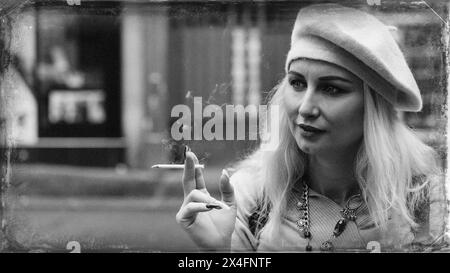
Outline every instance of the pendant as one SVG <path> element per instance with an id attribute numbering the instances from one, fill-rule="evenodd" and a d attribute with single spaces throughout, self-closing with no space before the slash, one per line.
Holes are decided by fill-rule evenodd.
<path id="1" fill-rule="evenodd" d="M 344 218 L 349 220 L 351 221 L 355 221 L 356 219 L 356 211 L 354 209 L 350 209 L 346 208 L 341 210 L 341 214 Z"/>
<path id="2" fill-rule="evenodd" d="M 297 205 L 297 209 L 300 210 L 307 210 L 308 208 L 308 204 L 304 201 L 298 201 Z"/>
<path id="3" fill-rule="evenodd" d="M 303 234 L 304 238 L 309 239 L 313 236 L 312 235 L 308 228 L 306 228 L 303 230 Z"/>
<path id="4" fill-rule="evenodd" d="M 302 201 L 299 201 L 297 204 L 298 211 L 299 210 L 307 210 L 307 206 L 306 202 Z"/>
<path id="5" fill-rule="evenodd" d="M 341 218 L 336 224 L 333 233 L 334 237 L 338 237 L 344 231 L 346 227 L 347 221 L 345 218 Z"/>
<path id="6" fill-rule="evenodd" d="M 307 226 L 307 221 L 304 219 L 299 219 L 296 223 L 298 228 L 303 229 Z"/>
<path id="7" fill-rule="evenodd" d="M 322 244 L 320 248 L 323 251 L 333 251 L 334 249 L 334 247 L 331 241 L 328 240 L 323 243 Z"/>

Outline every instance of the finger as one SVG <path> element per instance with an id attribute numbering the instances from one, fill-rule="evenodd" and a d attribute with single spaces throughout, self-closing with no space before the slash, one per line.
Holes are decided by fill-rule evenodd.
<path id="1" fill-rule="evenodd" d="M 208 194 L 200 190 L 195 189 L 189 193 L 186 197 L 184 201 L 185 204 L 192 202 L 208 203 L 212 203 L 216 204 L 220 202 Z"/>
<path id="2" fill-rule="evenodd" d="M 182 181 L 183 185 L 184 196 L 187 196 L 190 192 L 196 188 L 195 177 L 195 165 L 192 152 L 187 152 L 186 155 L 185 164 L 184 168 Z"/>
<path id="3" fill-rule="evenodd" d="M 195 168 L 195 173 L 196 189 L 203 190 L 207 191 L 206 190 L 206 186 L 203 175 L 203 172 L 201 168 Z M 195 164 L 199 164 L 199 161 L 195 154 L 191 152 L 193 156 L 193 159 Z"/>
<path id="4" fill-rule="evenodd" d="M 228 205 L 231 206 L 235 205 L 235 200 L 234 189 L 230 182 L 229 176 L 227 171 L 225 169 L 222 171 L 222 175 L 221 175 L 219 188 L 221 193 L 222 201 Z"/>
<path id="5" fill-rule="evenodd" d="M 202 212 L 210 211 L 212 209 L 206 207 L 207 203 L 199 203 L 191 202 L 182 207 L 178 213 L 176 217 L 177 221 L 180 222 L 186 219 L 187 219 L 191 218 L 197 214 L 197 213 Z"/>
<path id="6" fill-rule="evenodd" d="M 227 210 L 231 208 L 230 206 L 225 203 L 221 201 L 217 201 L 217 202 L 212 204 L 215 204 L 213 205 L 220 206 L 221 209 L 225 209 Z"/>

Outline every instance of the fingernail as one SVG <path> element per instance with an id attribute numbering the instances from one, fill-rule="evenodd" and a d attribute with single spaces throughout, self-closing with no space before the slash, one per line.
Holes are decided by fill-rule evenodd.
<path id="1" fill-rule="evenodd" d="M 206 208 L 211 209 L 217 209 L 219 210 L 223 208 L 221 206 L 210 203 L 206 205 Z"/>
<path id="2" fill-rule="evenodd" d="M 186 162 L 186 156 L 187 152 L 190 152 L 192 150 L 188 147 L 190 146 L 185 145 L 184 152 L 184 162 Z"/>
<path id="3" fill-rule="evenodd" d="M 227 170 L 225 169 L 222 170 L 222 175 L 224 175 L 229 178 L 229 175 Z"/>

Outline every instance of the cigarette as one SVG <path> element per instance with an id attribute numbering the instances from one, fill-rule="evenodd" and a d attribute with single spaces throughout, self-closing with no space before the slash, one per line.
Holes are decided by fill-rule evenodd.
<path id="1" fill-rule="evenodd" d="M 184 169 L 185 165 L 183 164 L 156 164 L 158 165 L 153 165 L 152 168 L 167 169 Z M 204 169 L 204 165 L 202 164 L 197 164 L 196 163 L 195 168 L 199 168 Z"/>

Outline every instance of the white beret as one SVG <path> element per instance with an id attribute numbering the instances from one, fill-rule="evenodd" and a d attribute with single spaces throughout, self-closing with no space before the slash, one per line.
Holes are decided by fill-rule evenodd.
<path id="1" fill-rule="evenodd" d="M 286 59 L 286 74 L 292 61 L 302 58 L 314 59 L 324 61 L 338 65 L 348 70 L 360 78 L 399 110 L 404 111 L 419 112 L 422 108 L 422 102 L 420 91 L 402 52 L 390 32 L 387 26 L 371 15 L 355 9 L 341 6 L 337 4 L 319 4 L 302 8 L 297 16 L 291 38 L 291 47 Z"/>

